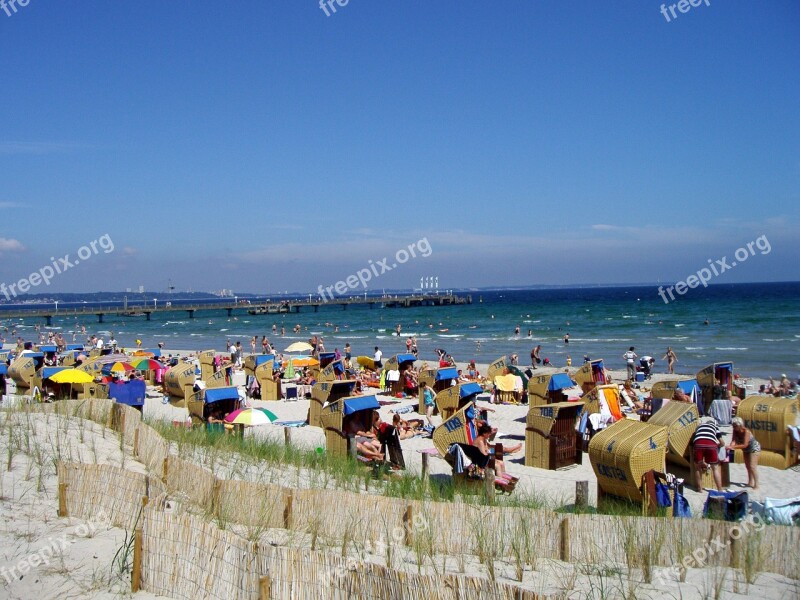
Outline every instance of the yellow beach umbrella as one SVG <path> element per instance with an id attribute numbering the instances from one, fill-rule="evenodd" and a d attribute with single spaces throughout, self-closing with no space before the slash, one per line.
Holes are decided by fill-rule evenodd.
<path id="1" fill-rule="evenodd" d="M 89 383 L 94 381 L 94 376 L 84 371 L 76 369 L 66 369 L 61 371 L 60 371 L 49 378 L 52 382 L 62 384 L 76 384 Z"/>

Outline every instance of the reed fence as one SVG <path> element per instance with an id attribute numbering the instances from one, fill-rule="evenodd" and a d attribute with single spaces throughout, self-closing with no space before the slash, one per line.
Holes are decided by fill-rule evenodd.
<path id="1" fill-rule="evenodd" d="M 180 517 L 197 519 L 198 531 L 206 531 L 209 515 L 219 522 L 266 529 L 281 529 L 314 534 L 335 544 L 346 537 L 355 542 L 375 542 L 401 532 L 403 544 L 410 545 L 418 534 L 427 536 L 431 552 L 452 555 L 477 555 L 484 552 L 501 559 L 512 557 L 512 541 L 529 530 L 536 557 L 585 564 L 626 564 L 632 557 L 655 566 L 675 566 L 699 547 L 716 548 L 706 559 L 706 566 L 739 566 L 756 551 L 760 570 L 800 580 L 800 560 L 794 549 L 800 546 L 800 529 L 777 526 L 743 528 L 735 524 L 705 520 L 595 515 L 566 515 L 544 510 L 437 502 L 422 502 L 336 490 L 287 488 L 276 485 L 219 479 L 206 469 L 169 454 L 169 444 L 152 428 L 136 420 L 139 412 L 123 406 L 124 419 L 116 421 L 126 438 L 135 440 L 134 455 L 148 467 L 151 477 L 96 465 L 60 467 L 59 474 L 69 514 L 90 518 L 98 505 L 118 518 L 120 527 L 132 527 L 144 496 L 153 498 L 162 492 L 196 507 L 195 514 Z M 330 558 L 323 551 L 315 568 L 303 564 L 316 554 L 304 549 L 295 557 L 267 558 L 244 537 L 231 546 L 221 540 L 234 533 L 226 531 L 209 535 L 220 550 L 221 561 L 281 561 L 275 568 L 259 567 L 258 573 L 271 574 L 285 568 L 285 579 L 273 580 L 274 589 L 293 585 L 292 568 L 307 578 L 302 587 L 310 597 L 338 597 L 318 595 L 315 581 L 305 573 L 329 567 Z M 95 399 L 66 407 L 68 413 L 106 423 L 111 409 Z M 368 589 L 365 573 L 380 572 L 379 565 L 367 565 L 344 577 L 350 590 Z M 200 551 L 185 546 L 189 557 L 165 554 L 174 564 L 195 565 L 185 575 L 188 579 L 205 577 L 191 553 Z M 144 583 L 169 581 L 174 571 L 155 572 L 154 567 L 143 576 Z M 243 575 L 230 579 L 225 586 L 240 586 L 252 593 L 258 586 Z M 190 533 L 171 532 L 170 544 L 191 545 Z M 180 528 L 171 515 L 161 517 L 165 533 Z M 459 590 L 483 584 L 454 582 L 447 593 L 460 594 Z M 430 598 L 462 596 L 441 596 L 442 578 L 438 577 L 436 590 L 424 593 Z M 386 581 L 403 580 L 412 576 L 406 573 L 395 573 Z M 151 539 L 151 555 L 164 550 Z M 152 591 L 166 593 L 167 587 L 147 587 Z M 360 592 L 365 597 L 383 597 L 378 590 L 374 596 Z M 255 597 L 246 595 L 208 597 Z M 157 510 L 151 503 L 146 512 Z"/>

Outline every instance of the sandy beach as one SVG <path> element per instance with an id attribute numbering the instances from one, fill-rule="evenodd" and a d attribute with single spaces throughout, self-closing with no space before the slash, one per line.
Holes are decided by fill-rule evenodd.
<path id="1" fill-rule="evenodd" d="M 46 455 L 55 453 L 53 439 L 59 439 L 59 427 L 64 429 L 66 446 L 57 451 L 79 462 L 109 464 L 144 473 L 147 469 L 140 463 L 123 457 L 117 440 L 98 425 L 71 418 L 66 426 L 53 417 L 38 416 L 24 425 L 36 431 L 34 437 L 46 441 L 32 457 L 20 452 L 12 460 L 11 469 L 2 473 L 1 504 L 3 564 L 21 575 L 20 565 L 59 539 L 60 548 L 49 562 L 27 567 L 30 572 L 21 577 L 8 577 L 0 582 L 6 598 L 71 596 L 109 598 L 125 594 L 129 582 L 115 574 L 111 558 L 125 542 L 126 531 L 103 524 L 101 514 L 92 522 L 57 518 L 57 480 Z M 598 486 L 587 454 L 583 463 L 557 472 L 524 466 L 524 450 L 506 458 L 508 471 L 520 479 L 516 493 L 536 497 L 544 507 L 554 508 L 574 503 L 576 481 L 588 481 L 590 504 L 594 504 Z M 276 483 L 287 487 L 312 488 L 319 485 L 319 479 L 301 469 L 242 468 L 238 463 L 222 460 L 212 466 L 218 477 Z M 491 408 L 490 421 L 506 445 L 523 441 L 527 406 L 478 403 Z M 797 471 L 761 467 L 761 489 L 749 497 L 760 502 L 766 497 L 786 498 L 800 495 Z M 705 569 L 690 569 L 686 583 L 643 587 L 639 597 L 660 597 L 665 593 L 684 598 L 705 598 L 711 582 Z M 724 597 L 788 597 L 796 593 L 798 582 L 764 573 L 747 594 L 731 594 Z M 186 420 L 187 410 L 165 403 L 159 391 L 150 387 L 144 410 L 145 419 L 169 422 Z M 556 562 L 543 568 L 526 586 L 544 593 L 563 594 L 559 581 L 568 566 Z M 252 405 L 267 407 L 282 420 L 305 420 L 310 401 L 300 399 L 292 401 L 254 401 Z M 421 473 L 422 451 L 433 447 L 431 438 L 417 437 L 401 442 L 408 473 Z M 291 429 L 291 444 L 304 449 L 325 449 L 325 440 L 321 428 L 308 426 Z M 247 429 L 246 436 L 284 442 L 284 428 L 276 424 Z M 417 404 L 415 399 L 398 399 L 379 394 L 381 401 L 397 401 L 380 409 L 381 417 L 390 422 L 395 408 Z M 743 464 L 730 465 L 731 490 L 742 489 L 747 477 Z M 695 517 L 701 514 L 706 494 L 686 488 L 685 493 Z M 431 458 L 430 473 L 433 478 L 450 478 L 451 469 L 442 459 Z M 592 589 L 591 576 L 578 575 L 576 589 Z M 642 388 L 643 393 L 654 383 L 671 376 L 656 373 Z M 240 370 L 233 375 L 235 384 L 244 384 L 244 373 Z M 611 371 L 614 380 L 623 380 L 624 372 Z M 135 598 L 157 598 L 151 594 L 138 592 Z M 622 596 L 622 588 L 609 592 L 610 597 Z M 186 351 L 173 351 L 172 355 L 191 355 Z M 749 383 L 757 389 L 761 382 L 753 379 Z M 206 462 L 199 454 L 194 459 L 199 464 Z M 404 419 L 418 415 L 412 412 L 403 414 Z M 479 372 L 486 373 L 486 365 L 478 365 Z M 380 555 L 369 558 L 380 563 Z"/>

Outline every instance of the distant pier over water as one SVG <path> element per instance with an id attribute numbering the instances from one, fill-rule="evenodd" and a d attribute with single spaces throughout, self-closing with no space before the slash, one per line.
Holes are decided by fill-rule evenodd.
<path id="1" fill-rule="evenodd" d="M 316 313 L 321 306 L 341 306 L 344 311 L 351 305 L 366 305 L 370 308 L 377 306 L 385 308 L 403 308 L 429 306 L 442 306 L 472 304 L 472 295 L 463 296 L 449 293 L 423 293 L 421 294 L 374 296 L 356 296 L 325 301 L 311 297 L 309 299 L 251 303 L 251 301 L 238 299 L 231 301 L 198 303 L 192 302 L 167 301 L 160 304 L 146 305 L 92 305 L 64 307 L 33 305 L 29 308 L 22 309 L 18 307 L 8 310 L 0 308 L 0 318 L 44 318 L 48 326 L 52 325 L 52 317 L 77 317 L 95 314 L 101 324 L 106 315 L 118 315 L 134 317 L 143 317 L 149 321 L 153 313 L 184 311 L 193 319 L 198 311 L 212 312 L 224 310 L 229 318 L 237 311 L 243 311 L 253 315 L 291 313 L 299 313 L 303 309 L 312 309 Z"/>

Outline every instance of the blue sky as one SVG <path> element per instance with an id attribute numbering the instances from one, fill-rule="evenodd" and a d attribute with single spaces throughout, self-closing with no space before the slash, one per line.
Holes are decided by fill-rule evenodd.
<path id="1" fill-rule="evenodd" d="M 0 81 L 5 97 L 0 115 L 0 282 L 13 282 L 108 233 L 115 251 L 98 253 L 33 291 L 122 290 L 142 284 L 150 291 L 164 291 L 170 279 L 178 290 L 301 291 L 332 283 L 424 237 L 433 251 L 376 278 L 371 287 L 414 287 L 422 275 L 438 275 L 440 287 L 677 281 L 765 234 L 772 251 L 755 255 L 714 282 L 799 280 L 800 127 L 800 4 L 795 1 L 710 0 L 668 22 L 659 10 L 662 2 L 536 1 L 489 2 L 352 0 L 327 17 L 315 0 L 121 2 L 32 0 L 9 16 L 0 9 Z"/>

